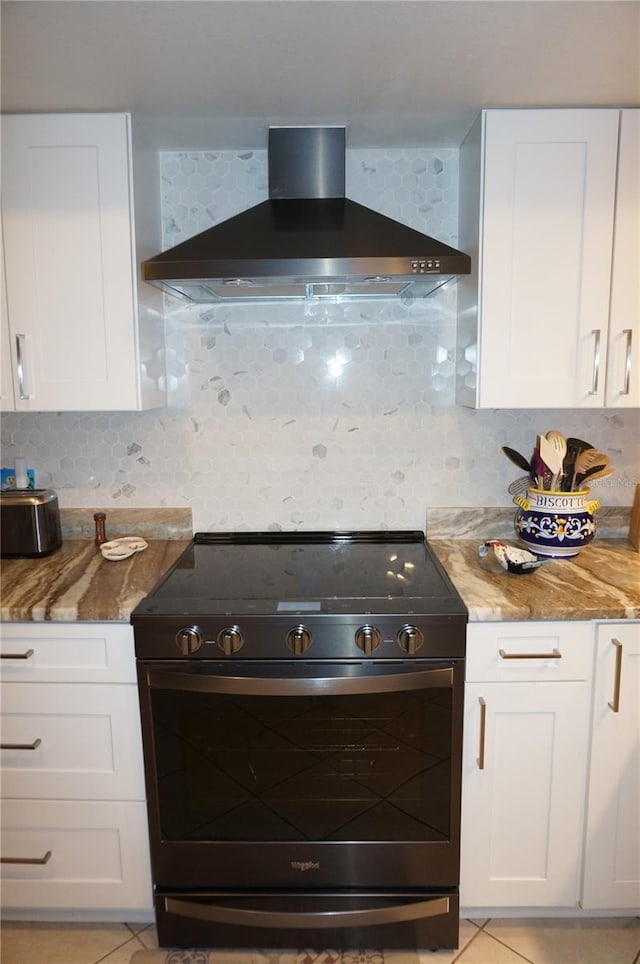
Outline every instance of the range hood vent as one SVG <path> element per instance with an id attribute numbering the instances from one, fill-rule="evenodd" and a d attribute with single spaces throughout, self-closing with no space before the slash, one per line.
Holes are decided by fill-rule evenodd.
<path id="1" fill-rule="evenodd" d="M 276 300 L 302 300 L 405 296 L 424 297 L 456 275 L 470 273 L 470 258 L 459 251 L 345 197 L 345 127 L 275 127 L 268 130 L 269 199 L 142 263 L 143 279 L 189 301 L 204 303 Z"/>

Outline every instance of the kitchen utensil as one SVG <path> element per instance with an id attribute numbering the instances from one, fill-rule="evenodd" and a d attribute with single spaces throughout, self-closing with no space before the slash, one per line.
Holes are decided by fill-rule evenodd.
<path id="1" fill-rule="evenodd" d="M 512 462 L 524 471 L 531 472 L 531 464 L 523 455 L 508 446 L 502 446 L 502 450 Z"/>
<path id="2" fill-rule="evenodd" d="M 553 446 L 556 451 L 558 460 L 560 464 L 559 470 L 554 473 L 551 484 L 552 490 L 558 490 L 560 486 L 560 482 L 564 473 L 564 461 L 567 450 L 567 441 L 564 435 L 560 432 L 556 430 L 552 430 L 546 433 L 546 438 Z"/>
<path id="3" fill-rule="evenodd" d="M 593 466 L 584 473 L 580 478 L 580 486 L 584 485 L 587 480 L 592 481 L 610 476 L 614 474 L 614 469 L 610 465 L 604 464 L 599 464 Z"/>
<path id="4" fill-rule="evenodd" d="M 567 451 L 564 459 L 563 468 L 563 477 L 561 487 L 564 491 L 569 491 L 572 485 L 575 463 L 578 454 L 585 449 L 593 448 L 592 444 L 583 440 L 573 437 L 567 437 Z"/>
<path id="5" fill-rule="evenodd" d="M 576 490 L 578 476 L 582 475 L 594 464 L 594 460 L 598 453 L 596 448 L 591 448 L 580 451 L 576 457 L 572 479 L 571 490 Z"/>
<path id="6" fill-rule="evenodd" d="M 562 470 L 562 464 L 563 458 L 553 442 L 545 435 L 538 436 L 538 449 L 542 460 L 549 470 L 551 474 L 551 478 L 549 481 L 549 487 L 552 488 L 554 479 L 558 478 Z"/>
<path id="7" fill-rule="evenodd" d="M 513 481 L 508 487 L 509 494 L 513 496 L 524 493 L 532 485 L 532 479 L 530 475 L 526 476 L 523 476 Z"/>
<path id="8" fill-rule="evenodd" d="M 585 454 L 589 451 L 588 465 L 581 471 L 575 471 L 574 476 L 575 480 L 574 485 L 574 489 L 578 489 L 582 487 L 586 479 L 592 477 L 595 473 L 605 469 L 611 469 L 609 457 L 594 449 L 592 450 L 585 450 Z M 578 466 L 578 459 L 576 462 L 576 469 Z"/>

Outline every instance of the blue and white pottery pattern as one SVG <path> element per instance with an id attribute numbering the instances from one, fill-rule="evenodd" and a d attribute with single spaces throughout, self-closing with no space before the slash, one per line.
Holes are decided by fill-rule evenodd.
<path id="1" fill-rule="evenodd" d="M 576 556 L 581 549 L 592 541 L 596 533 L 596 524 L 593 514 L 600 506 L 599 499 L 590 499 L 590 490 L 586 489 L 575 492 L 558 492 L 529 488 L 526 496 L 518 495 L 513 500 L 519 507 L 514 524 L 520 540 L 531 550 L 540 556 L 559 558 L 570 558 Z"/>

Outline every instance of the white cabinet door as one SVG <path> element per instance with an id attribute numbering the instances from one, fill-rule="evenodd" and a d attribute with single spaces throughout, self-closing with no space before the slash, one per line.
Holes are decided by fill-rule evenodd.
<path id="1" fill-rule="evenodd" d="M 586 835 L 582 907 L 587 908 L 624 908 L 638 911 L 640 903 L 640 622 L 619 623 L 598 626 L 591 759 L 588 789 Z"/>
<path id="2" fill-rule="evenodd" d="M 640 108 L 621 111 L 620 142 L 615 221 L 610 319 L 608 341 L 605 405 L 623 407 L 640 406 L 640 150 Z"/>
<path id="3" fill-rule="evenodd" d="M 132 186 L 131 124 L 129 114 L 5 115 L 2 119 L 2 212 L 4 228 L 6 278 L 12 359 L 15 372 L 19 363 L 17 345 L 22 353 L 21 391 L 16 393 L 16 409 L 22 411 L 135 409 L 161 403 L 162 396 L 153 385 L 154 365 L 160 378 L 161 355 L 140 358 L 139 347 Z"/>
<path id="4" fill-rule="evenodd" d="M 604 402 L 604 379 L 610 287 L 619 120 L 619 110 L 492 110 L 484 112 L 461 150 L 460 243 L 475 263 L 473 275 L 459 280 L 459 402 L 483 408 L 526 408 L 602 406 Z"/>
<path id="5" fill-rule="evenodd" d="M 467 632 L 467 674 L 464 729 L 460 900 L 464 908 L 521 907 L 575 907 L 578 897 L 578 879 L 588 737 L 589 683 L 593 653 L 591 624 L 564 622 L 470 623 Z"/>
<path id="6" fill-rule="evenodd" d="M 576 907 L 578 895 L 578 876 L 586 751 L 588 688 L 585 681 L 553 683 L 468 683 L 466 688 L 463 781 L 460 902 L 466 908 L 513 907 Z"/>
<path id="7" fill-rule="evenodd" d="M 10 336 L 6 296 L 3 235 L 0 228 L 0 411 L 14 411 L 15 407 L 11 357 Z"/>

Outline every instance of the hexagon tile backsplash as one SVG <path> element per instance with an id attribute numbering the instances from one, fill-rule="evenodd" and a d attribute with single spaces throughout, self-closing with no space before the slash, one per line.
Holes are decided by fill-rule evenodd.
<path id="1" fill-rule="evenodd" d="M 639 474 L 640 442 L 637 413 L 597 411 L 474 411 L 456 407 L 454 400 L 456 286 L 421 301 L 353 302 L 347 305 L 188 306 L 168 300 L 166 309 L 171 407 L 144 413 L 4 414 L 2 429 L 2 466 L 11 466 L 17 454 L 37 469 L 37 484 L 57 489 L 62 506 L 191 506 L 195 529 L 424 528 L 427 506 L 510 506 L 507 486 L 520 473 L 499 450 L 503 443 L 530 453 L 537 433 L 553 428 L 588 439 L 609 454 L 618 472 L 597 487 L 603 505 L 630 505 Z M 347 151 L 347 195 L 453 245 L 457 244 L 457 150 Z M 161 157 L 164 248 L 267 197 L 265 152 L 165 153 Z"/>

